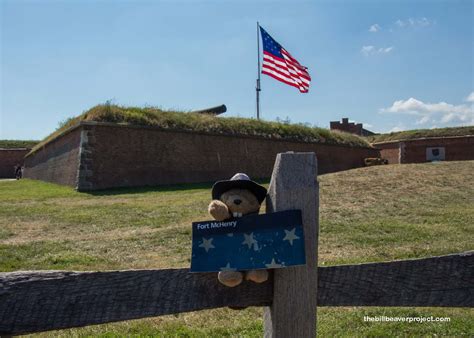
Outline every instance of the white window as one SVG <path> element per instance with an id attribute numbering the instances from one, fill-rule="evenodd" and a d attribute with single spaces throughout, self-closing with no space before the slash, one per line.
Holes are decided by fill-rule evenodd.
<path id="1" fill-rule="evenodd" d="M 443 147 L 427 147 L 426 150 L 426 160 L 429 161 L 441 161 L 445 160 L 445 148 Z"/>

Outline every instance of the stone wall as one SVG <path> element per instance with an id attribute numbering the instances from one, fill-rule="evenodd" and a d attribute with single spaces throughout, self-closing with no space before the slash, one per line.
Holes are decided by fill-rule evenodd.
<path id="1" fill-rule="evenodd" d="M 16 148 L 8 149 L 0 148 L 0 178 L 15 178 L 15 167 L 18 165 L 24 165 L 24 157 L 30 150 L 26 148 Z"/>
<path id="2" fill-rule="evenodd" d="M 80 190 L 99 189 L 115 187 L 140 186 L 200 182 L 207 182 L 229 178 L 237 172 L 245 172 L 253 178 L 266 178 L 270 177 L 277 153 L 286 151 L 305 152 L 311 151 L 316 153 L 318 160 L 318 172 L 323 173 L 339 171 L 363 166 L 364 157 L 379 157 L 379 151 L 375 149 L 290 141 L 273 140 L 255 137 L 214 135 L 204 133 L 162 130 L 154 128 L 127 126 L 90 122 L 82 124 L 87 137 L 83 137 L 83 145 L 87 151 L 81 158 L 81 178 L 78 186 Z"/>
<path id="3" fill-rule="evenodd" d="M 72 129 L 48 143 L 33 154 L 29 155 L 25 158 L 25 168 L 24 177 L 57 183 L 76 187 L 78 175 L 79 155 L 80 147 L 81 127 L 77 127 Z"/>

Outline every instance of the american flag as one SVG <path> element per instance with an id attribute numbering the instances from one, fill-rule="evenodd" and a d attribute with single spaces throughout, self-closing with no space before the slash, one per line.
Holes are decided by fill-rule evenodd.
<path id="1" fill-rule="evenodd" d="M 277 42 L 261 27 L 260 28 L 263 44 L 263 56 L 262 73 L 270 76 L 282 82 L 295 87 L 299 89 L 301 93 L 307 93 L 310 85 L 311 77 L 307 71 L 307 67 L 303 66 L 287 51 Z"/>

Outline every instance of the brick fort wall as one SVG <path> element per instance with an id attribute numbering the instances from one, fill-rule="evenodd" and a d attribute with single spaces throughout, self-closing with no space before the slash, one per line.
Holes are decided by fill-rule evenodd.
<path id="1" fill-rule="evenodd" d="M 81 127 L 72 130 L 58 137 L 41 148 L 34 153 L 25 158 L 25 166 L 24 177 L 28 178 L 41 180 L 76 187 L 77 183 L 78 170 L 81 133 Z"/>
<path id="2" fill-rule="evenodd" d="M 325 173 L 339 171 L 363 166 L 364 157 L 378 157 L 380 152 L 376 149 L 267 139 L 254 137 L 217 135 L 193 132 L 172 131 L 150 128 L 86 122 L 82 127 L 85 134 L 83 145 L 85 150 L 81 156 L 81 173 L 78 185 L 80 190 L 99 189 L 122 187 L 172 184 L 181 183 L 206 182 L 229 178 L 237 172 L 245 172 L 252 178 L 265 178 L 270 177 L 277 153 L 289 151 L 302 152 L 315 152 L 318 159 L 318 173 Z"/>
<path id="3" fill-rule="evenodd" d="M 26 148 L 20 148 L 6 149 L 0 148 L 0 178 L 15 178 L 15 167 L 18 165 L 24 165 L 24 157 L 30 150 Z"/>
<path id="4" fill-rule="evenodd" d="M 402 163 L 417 163 L 426 162 L 426 147 L 445 147 L 445 161 L 474 160 L 474 136 L 466 136 L 464 137 L 450 137 L 442 138 L 422 139 L 410 141 L 404 141 L 404 154 L 402 150 Z"/>
<path id="5" fill-rule="evenodd" d="M 431 147 L 445 147 L 445 160 L 448 161 L 474 160 L 474 136 L 469 135 L 467 136 L 429 138 L 410 140 L 381 143 L 376 143 L 372 145 L 380 150 L 381 157 L 389 159 L 389 163 L 399 163 L 394 154 L 400 152 L 400 157 L 401 163 L 420 163 L 427 162 L 426 155 L 426 148 Z"/>
<path id="6" fill-rule="evenodd" d="M 389 164 L 398 164 L 400 159 L 399 158 L 399 142 L 393 142 L 389 143 L 379 144 L 374 144 L 374 147 L 380 149 L 380 154 L 381 158 L 386 159 L 387 159 Z"/>

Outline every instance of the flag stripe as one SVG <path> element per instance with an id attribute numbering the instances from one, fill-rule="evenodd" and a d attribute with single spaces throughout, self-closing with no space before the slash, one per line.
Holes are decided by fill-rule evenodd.
<path id="1" fill-rule="evenodd" d="M 306 71 L 305 73 L 304 73 L 299 70 L 294 68 L 291 64 L 289 65 L 286 63 L 281 61 L 277 58 L 271 55 L 265 54 L 264 52 L 264 60 L 263 65 L 265 65 L 269 63 L 273 64 L 275 68 L 280 68 L 282 72 L 287 72 L 289 76 L 291 72 L 293 76 L 302 78 L 305 82 L 309 83 L 311 79 Z"/>
<path id="2" fill-rule="evenodd" d="M 262 73 L 272 77 L 279 81 L 297 88 L 303 93 L 308 92 L 311 79 L 306 67 L 301 65 L 294 57 L 277 42 L 260 26 L 261 35 L 262 33 L 263 51 Z"/>
<path id="3" fill-rule="evenodd" d="M 289 79 L 299 83 L 302 83 L 309 87 L 309 83 L 310 83 L 307 79 L 300 77 L 292 75 L 290 71 L 288 69 L 279 67 L 271 62 L 271 61 L 267 62 L 264 62 L 262 69 L 264 68 L 268 68 L 269 69 L 277 72 L 283 76 Z"/>
<path id="4" fill-rule="evenodd" d="M 283 68 L 279 67 L 270 61 L 267 62 L 264 62 L 262 68 L 262 72 L 263 74 L 263 70 L 268 70 L 269 72 L 278 76 L 278 79 L 284 79 L 286 84 L 287 83 L 294 83 L 298 85 L 298 88 L 302 87 L 303 88 L 308 89 L 309 87 L 309 81 L 303 78 L 291 75 L 287 68 Z"/>
<path id="5" fill-rule="evenodd" d="M 304 84 L 295 82 L 294 79 L 288 78 L 284 76 L 283 76 L 274 70 L 268 69 L 266 68 L 262 70 L 262 74 L 270 75 L 274 78 L 280 81 L 293 86 L 297 88 L 302 90 L 306 90 L 309 89 L 309 86 Z"/>
<path id="6" fill-rule="evenodd" d="M 296 67 L 295 72 L 296 72 L 309 80 L 311 80 L 309 73 L 304 69 L 300 69 L 304 67 L 301 67 L 298 63 L 299 67 L 293 63 L 288 61 L 284 59 L 282 59 L 272 54 L 265 51 L 264 52 L 264 62 L 266 57 L 268 60 L 269 58 L 275 61 L 275 63 L 283 67 L 288 67 L 289 65 L 294 66 Z"/>
<path id="7" fill-rule="evenodd" d="M 294 64 L 294 63 L 290 61 L 285 59 L 287 66 L 291 66 L 295 71 L 296 72 L 297 72 L 299 76 L 303 76 L 310 80 L 310 76 L 308 72 L 302 67 L 298 64 Z"/>
<path id="8" fill-rule="evenodd" d="M 280 74 L 285 76 L 291 78 L 299 79 L 298 77 L 293 75 L 297 74 L 296 73 L 290 69 L 282 67 L 279 67 L 273 60 L 269 59 L 264 61 L 267 61 L 263 63 L 263 67 L 267 67 L 280 73 Z M 300 80 L 303 82 L 307 83 L 309 86 L 309 80 L 305 79 L 306 78 L 301 78 Z"/>
<path id="9" fill-rule="evenodd" d="M 307 86 L 301 85 L 295 82 L 292 78 L 288 78 L 281 75 L 275 71 L 270 69 L 262 69 L 262 74 L 265 74 L 270 76 L 280 81 L 297 88 L 301 91 L 305 90 L 306 92 L 309 88 L 309 86 Z"/>
<path id="10" fill-rule="evenodd" d="M 275 71 L 274 70 L 262 69 L 262 74 L 265 74 L 270 76 L 278 80 L 287 84 L 298 88 L 298 86 L 292 79 L 284 77 L 279 74 Z"/>
<path id="11" fill-rule="evenodd" d="M 282 49 L 282 53 L 283 55 L 288 57 L 289 58 L 291 62 L 298 66 L 302 71 L 306 71 L 306 67 L 303 66 L 299 64 L 299 62 L 291 56 L 291 54 L 284 49 Z"/>
<path id="12" fill-rule="evenodd" d="M 300 91 L 300 92 L 304 93 L 308 92 L 308 87 L 301 87 L 294 83 L 292 83 L 283 79 L 271 72 L 266 71 L 262 71 L 262 74 L 265 74 L 279 81 L 294 87 L 299 89 Z"/>

